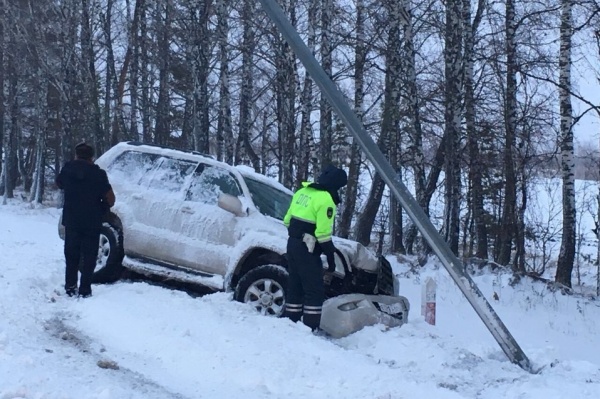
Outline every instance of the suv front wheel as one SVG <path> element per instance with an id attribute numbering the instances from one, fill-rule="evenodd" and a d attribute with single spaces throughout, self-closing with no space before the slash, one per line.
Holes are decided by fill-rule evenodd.
<path id="1" fill-rule="evenodd" d="M 123 235 L 121 229 L 108 222 L 104 222 L 101 228 L 100 233 L 99 247 L 97 259 L 96 269 L 93 275 L 92 282 L 97 284 L 110 283 L 117 281 L 120 277 L 123 270 L 122 261 L 124 257 L 123 242 Z"/>
<path id="2" fill-rule="evenodd" d="M 284 267 L 277 265 L 261 265 L 247 272 L 240 280 L 235 290 L 234 299 L 240 302 L 248 303 L 263 315 L 272 315 L 278 317 L 282 316 L 285 308 L 285 291 L 287 287 L 288 272 Z"/>

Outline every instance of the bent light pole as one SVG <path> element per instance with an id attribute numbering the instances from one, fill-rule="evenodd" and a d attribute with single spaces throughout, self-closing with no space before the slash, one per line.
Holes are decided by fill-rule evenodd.
<path id="1" fill-rule="evenodd" d="M 404 184 L 399 180 L 393 168 L 363 126 L 348 104 L 346 99 L 323 69 L 299 35 L 275 0 L 259 0 L 269 17 L 286 40 L 330 104 L 376 169 L 416 226 L 432 248 L 464 295 L 510 360 L 529 372 L 534 372 L 529 360 L 518 344 L 469 275 L 464 271 L 461 261 L 456 257 L 447 244 L 439 234 L 423 210 L 418 204 Z"/>

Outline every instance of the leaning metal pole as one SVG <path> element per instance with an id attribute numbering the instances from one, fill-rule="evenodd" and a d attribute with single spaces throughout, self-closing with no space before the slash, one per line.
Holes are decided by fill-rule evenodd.
<path id="1" fill-rule="evenodd" d="M 404 184 L 397 178 L 394 170 L 384 155 L 366 131 L 364 127 L 348 104 L 346 99 L 323 69 L 299 35 L 275 0 L 260 0 L 266 12 L 288 43 L 338 115 L 371 162 L 434 251 L 469 302 L 510 360 L 529 372 L 534 372 L 529 360 L 516 341 L 470 277 L 464 270 L 462 264 L 439 234 L 425 213 L 418 204 Z"/>

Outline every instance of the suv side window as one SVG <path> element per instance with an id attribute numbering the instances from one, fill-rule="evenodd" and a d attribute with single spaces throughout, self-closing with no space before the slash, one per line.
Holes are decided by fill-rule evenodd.
<path id="1" fill-rule="evenodd" d="M 204 164 L 200 164 L 193 175 L 191 183 L 186 196 L 186 200 L 211 204 L 216 204 L 220 193 L 232 195 L 237 197 L 242 195 L 242 191 L 234 175 L 228 171 L 219 167 Z"/>
<path id="2" fill-rule="evenodd" d="M 148 187 L 172 193 L 176 193 L 182 190 L 187 176 L 191 174 L 196 167 L 197 163 L 191 161 L 174 159 L 165 157 L 161 157 L 159 160 L 159 166 L 143 177 L 142 181 L 149 182 Z"/>
<path id="3" fill-rule="evenodd" d="M 126 151 L 117 156 L 117 158 L 107 167 L 107 171 L 111 173 L 111 179 L 128 181 L 136 184 L 140 184 L 141 178 L 147 174 L 150 170 L 154 168 L 155 163 L 159 156 L 155 154 L 133 151 Z"/>

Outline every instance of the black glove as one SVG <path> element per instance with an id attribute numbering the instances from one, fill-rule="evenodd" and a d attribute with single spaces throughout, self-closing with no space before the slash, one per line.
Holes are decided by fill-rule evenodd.
<path id="1" fill-rule="evenodd" d="M 328 264 L 328 269 L 326 270 L 330 273 L 332 273 L 336 270 L 335 256 L 334 256 L 336 249 L 331 240 L 320 244 L 322 251 L 326 256 Z"/>

